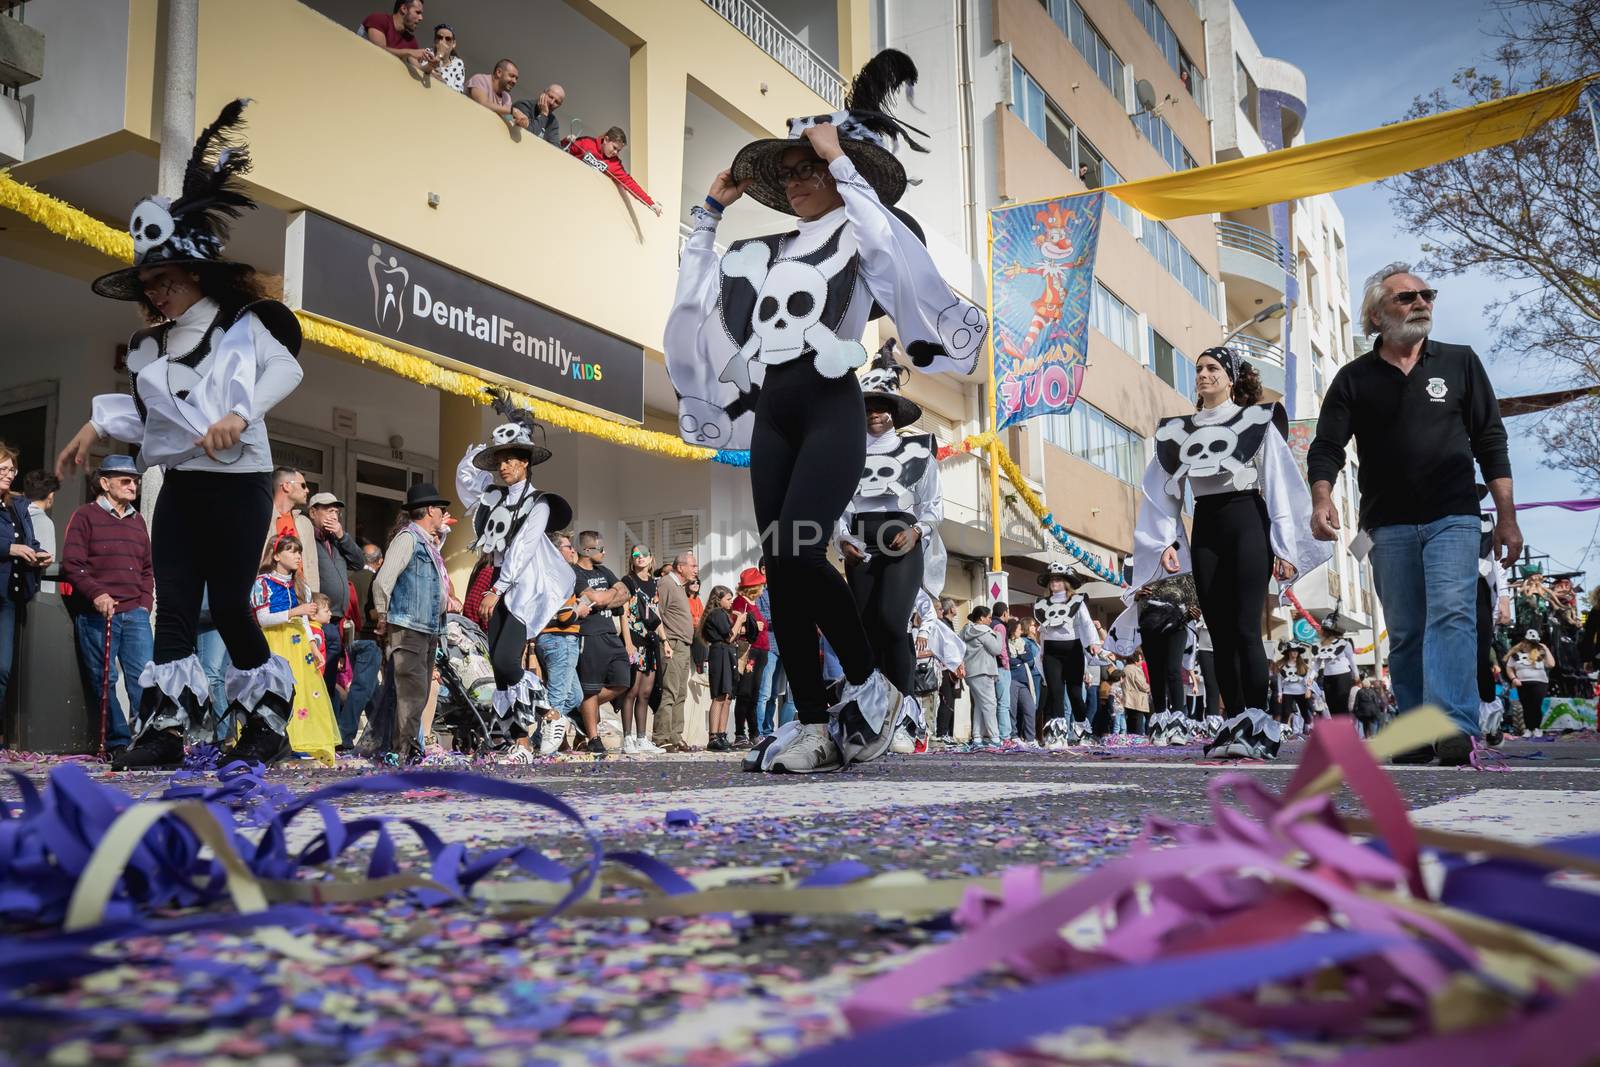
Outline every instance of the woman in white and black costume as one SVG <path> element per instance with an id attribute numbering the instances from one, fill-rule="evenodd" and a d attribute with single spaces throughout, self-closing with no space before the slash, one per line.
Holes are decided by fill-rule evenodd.
<path id="1" fill-rule="evenodd" d="M 1311 670 L 1307 660 L 1305 647 L 1298 644 L 1291 644 L 1282 649 L 1280 657 L 1273 666 L 1276 677 L 1279 700 L 1279 723 L 1286 727 L 1292 737 L 1308 730 L 1314 715 L 1310 690 Z"/>
<path id="2" fill-rule="evenodd" d="M 1225 757 L 1272 758 L 1277 753 L 1282 731 L 1266 710 L 1269 670 L 1261 635 L 1261 618 L 1270 579 L 1275 576 L 1285 586 L 1331 559 L 1332 545 L 1315 540 L 1310 533 L 1310 494 L 1286 442 L 1286 415 L 1277 403 L 1260 403 L 1261 383 L 1254 370 L 1230 349 L 1221 346 L 1203 351 L 1196 363 L 1197 414 L 1163 420 L 1157 428 L 1155 453 L 1142 482 L 1131 583 L 1124 599 L 1129 606 L 1114 625 L 1110 648 L 1122 655 L 1138 642 L 1136 592 L 1161 577 L 1193 570 L 1197 598 L 1212 639 L 1217 680 L 1227 718 L 1207 752 Z M 1181 518 L 1186 483 L 1195 500 L 1192 546 Z"/>
<path id="3" fill-rule="evenodd" d="M 1320 624 L 1320 640 L 1314 652 L 1315 672 L 1331 716 L 1352 714 L 1351 698 L 1359 672 L 1353 645 L 1343 633 L 1337 612 L 1330 611 Z"/>
<path id="4" fill-rule="evenodd" d="M 272 514 L 271 457 L 264 417 L 301 382 L 299 324 L 285 305 L 265 297 L 264 284 L 252 268 L 222 258 L 230 221 L 256 205 L 240 190 L 238 178 L 250 169 L 249 150 L 235 139 L 247 100 L 228 104 L 193 147 L 179 199 L 147 198 L 136 206 L 130 223 L 136 263 L 96 279 L 92 287 L 101 296 L 138 303 L 153 325 L 132 335 L 127 357 L 132 393 L 95 396 L 90 419 L 57 458 L 58 474 L 87 460 L 98 439 L 107 436 L 138 446 L 140 467 L 165 469 L 150 532 L 158 611 L 152 659 L 139 680 L 144 692 L 129 748 L 113 757 L 113 769 L 173 768 L 182 765 L 185 731 L 210 738 L 216 709 L 196 649 L 197 623 L 203 595 L 230 655 L 225 690 L 229 710 L 245 723 L 241 739 L 222 759 L 272 763 L 288 753 L 286 729 L 295 683 L 287 660 L 272 655 L 248 604 Z"/>
<path id="5" fill-rule="evenodd" d="M 510 403 L 504 394 L 492 390 L 495 410 L 508 420 L 494 430 L 489 443 L 469 446 L 455 471 L 458 497 L 473 516 L 474 550 L 482 554 L 491 572 L 490 587 L 479 603 L 480 622 L 484 623 L 495 681 L 493 736 L 517 741 L 508 751 L 512 762 L 532 762 L 532 740 L 549 705 L 543 682 L 536 668 L 528 665 L 528 641 L 551 620 L 573 589 L 573 571 L 546 533 L 570 526 L 573 510 L 562 496 L 536 489 L 527 478 L 531 468 L 552 458 L 543 441 L 543 430 L 528 412 Z"/>
<path id="6" fill-rule="evenodd" d="M 890 140 L 910 140 L 903 125 L 880 110 L 896 91 L 916 80 L 915 67 L 906 55 L 889 49 L 873 58 L 853 81 L 844 112 L 790 120 L 788 137 L 761 140 L 741 148 L 729 170 L 716 176 L 705 204 L 692 209 L 693 229 L 681 258 L 679 286 L 663 339 L 667 368 L 680 399 L 680 430 L 685 441 L 718 449 L 750 449 L 753 502 L 767 563 L 776 637 L 783 652 L 800 725 L 759 749 L 754 762 L 766 769 L 811 773 L 874 757 L 889 747 L 892 731 L 887 721 L 898 699 L 880 672 L 849 587 L 826 556 L 831 533 L 857 489 L 866 456 L 866 416 L 854 370 L 867 360 L 859 339 L 876 305 L 889 315 L 916 369 L 971 373 L 988 323 L 980 310 L 951 291 L 913 231 L 890 208 L 906 190 L 906 172 L 889 147 Z M 795 231 L 736 242 L 720 260 L 713 246 L 722 212 L 747 193 L 769 207 L 800 217 Z M 825 634 L 846 674 L 844 700 L 830 709 L 818 658 L 818 628 Z"/>
<path id="7" fill-rule="evenodd" d="M 1087 581 L 1087 576 L 1058 563 L 1051 563 L 1038 580 L 1047 592 L 1034 604 L 1034 616 L 1039 621 L 1044 681 L 1044 700 L 1039 713 L 1039 738 L 1050 748 L 1083 743 L 1092 734 L 1102 736 L 1111 733 L 1112 710 L 1108 705 L 1102 706 L 1093 725 L 1087 720 L 1084 688 L 1086 676 L 1086 652 L 1099 653 L 1099 637 L 1083 596 L 1076 591 Z M 1064 713 L 1069 704 L 1072 712 L 1069 720 Z"/>
<path id="8" fill-rule="evenodd" d="M 936 441 L 932 434 L 900 432 L 922 418 L 922 408 L 899 392 L 909 372 L 894 361 L 894 340 L 885 343 L 860 381 L 866 416 L 866 457 L 856 492 L 837 523 L 836 536 L 845 564 L 846 578 L 880 670 L 901 696 L 896 715 L 894 745 L 901 749 L 914 748 L 913 731 L 921 728 L 921 707 L 913 692 L 917 652 L 910 624 L 919 603 L 931 613 L 932 598 L 942 593 L 948 557 L 938 529 L 944 513 Z M 931 646 L 936 658 L 948 663 L 946 645 Z"/>

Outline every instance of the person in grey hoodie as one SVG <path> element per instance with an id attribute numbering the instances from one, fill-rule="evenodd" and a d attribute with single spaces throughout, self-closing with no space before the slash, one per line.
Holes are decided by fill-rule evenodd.
<path id="1" fill-rule="evenodd" d="M 961 635 L 966 646 L 964 665 L 972 702 L 973 744 L 1001 744 L 998 717 L 998 656 L 1001 651 L 1001 642 L 990 626 L 991 610 L 981 605 L 970 610 L 968 623 Z"/>

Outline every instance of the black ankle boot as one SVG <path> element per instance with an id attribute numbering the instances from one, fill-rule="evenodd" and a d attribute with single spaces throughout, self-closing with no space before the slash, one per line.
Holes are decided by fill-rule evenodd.
<path id="1" fill-rule="evenodd" d="M 180 768 L 184 760 L 184 747 L 181 732 L 175 729 L 152 730 L 147 731 L 129 747 L 114 754 L 111 761 L 111 769 L 115 771 L 134 770 L 170 770 Z"/>
<path id="2" fill-rule="evenodd" d="M 281 734 L 269 726 L 265 718 L 254 709 L 245 709 L 235 704 L 230 711 L 243 717 L 244 726 L 238 743 L 221 754 L 218 761 L 219 768 L 236 761 L 270 766 L 287 756 L 290 750 L 286 732 Z M 271 712 L 287 723 L 291 710 L 289 702 L 270 692 L 261 697 L 260 708 Z"/>

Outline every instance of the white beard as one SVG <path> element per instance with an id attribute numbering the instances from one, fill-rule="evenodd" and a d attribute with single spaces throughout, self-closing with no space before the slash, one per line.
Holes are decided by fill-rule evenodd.
<path id="1" fill-rule="evenodd" d="M 1431 332 L 1432 320 L 1430 316 L 1427 320 L 1409 321 L 1405 319 L 1385 325 L 1384 337 L 1400 347 L 1407 348 L 1426 339 Z"/>

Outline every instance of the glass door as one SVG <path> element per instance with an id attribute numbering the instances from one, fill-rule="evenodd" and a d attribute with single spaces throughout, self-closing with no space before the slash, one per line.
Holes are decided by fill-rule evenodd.
<path id="1" fill-rule="evenodd" d="M 375 448 L 369 451 L 359 444 L 352 444 L 351 451 L 353 499 L 347 498 L 347 525 L 358 539 L 368 539 L 385 546 L 399 518 L 409 486 L 434 479 L 434 468 L 432 459 L 407 453 L 380 455 Z"/>

